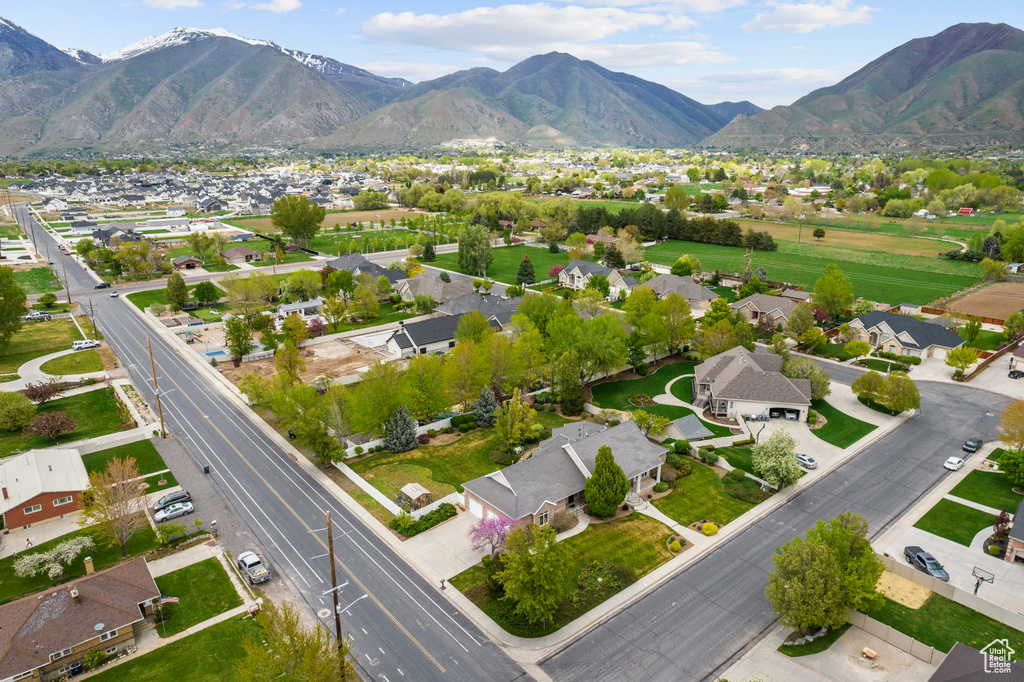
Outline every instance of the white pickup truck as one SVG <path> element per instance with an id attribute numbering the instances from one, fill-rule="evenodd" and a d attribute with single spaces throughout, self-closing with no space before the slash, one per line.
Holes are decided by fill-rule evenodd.
<path id="1" fill-rule="evenodd" d="M 251 551 L 246 551 L 239 555 L 237 561 L 238 567 L 253 585 L 265 582 L 270 579 L 270 572 L 257 555 Z"/>

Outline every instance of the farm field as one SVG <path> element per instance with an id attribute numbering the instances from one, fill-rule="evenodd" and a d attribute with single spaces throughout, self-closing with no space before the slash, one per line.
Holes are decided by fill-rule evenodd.
<path id="1" fill-rule="evenodd" d="M 1004 320 L 1013 312 L 1024 308 L 1024 284 L 1015 282 L 1000 282 L 984 288 L 963 298 L 949 304 L 947 308 L 970 315 L 1000 319 Z"/>
<path id="2" fill-rule="evenodd" d="M 855 296 L 891 304 L 906 303 L 924 304 L 978 282 L 977 265 L 929 258 L 857 251 L 847 248 L 816 249 L 809 245 L 780 242 L 777 252 L 754 252 L 753 268 L 764 267 L 770 279 L 811 288 L 830 263 L 836 263 L 851 280 Z M 700 258 L 706 270 L 721 268 L 726 273 L 743 272 L 743 248 L 671 240 L 646 249 L 646 257 L 652 262 L 670 266 L 682 255 L 691 254 Z"/>
<path id="3" fill-rule="evenodd" d="M 520 263 L 525 255 L 529 255 L 534 267 L 535 276 L 537 281 L 548 279 L 548 270 L 554 265 L 568 265 L 568 254 L 564 252 L 556 254 L 550 253 L 545 249 L 520 245 L 516 246 L 495 248 L 491 251 L 495 259 L 487 270 L 487 275 L 497 281 L 509 284 L 515 284 Z M 437 260 L 430 265 L 456 272 L 462 272 L 458 265 L 458 253 L 437 254 Z"/>
<path id="4" fill-rule="evenodd" d="M 642 205 L 635 201 L 589 200 L 581 200 L 576 200 L 581 208 L 588 208 L 603 207 L 609 214 L 617 214 L 625 208 L 638 208 Z M 529 203 L 539 205 L 558 197 L 543 197 L 533 197 L 525 199 Z"/>
<path id="5" fill-rule="evenodd" d="M 796 242 L 815 248 L 841 247 L 874 252 L 883 252 L 899 255 L 933 257 L 959 247 L 955 243 L 917 237 L 842 229 L 838 228 L 825 228 L 826 236 L 820 240 L 813 237 L 813 231 L 817 226 L 759 221 L 737 220 L 744 230 L 767 231 L 778 241 Z"/>
<path id="6" fill-rule="evenodd" d="M 392 218 L 397 221 L 404 217 L 408 218 L 419 215 L 432 215 L 428 212 L 408 209 L 385 209 L 381 210 L 355 211 L 345 211 L 334 213 L 327 213 L 322 225 L 333 228 L 336 224 L 344 227 L 350 223 L 374 221 L 377 225 L 382 219 L 389 222 Z M 279 232 L 272 224 L 269 216 L 231 218 L 222 222 L 242 229 L 266 233 Z"/>

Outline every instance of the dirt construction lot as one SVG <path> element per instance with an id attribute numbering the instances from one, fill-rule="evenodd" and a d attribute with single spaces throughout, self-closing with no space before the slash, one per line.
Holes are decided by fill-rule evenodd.
<path id="1" fill-rule="evenodd" d="M 1024 309 L 1024 283 L 1004 282 L 992 285 L 949 304 L 949 308 L 966 314 L 1001 319 L 1005 320 L 1012 312 Z"/>
<path id="2" fill-rule="evenodd" d="M 307 368 L 299 374 L 302 383 L 309 384 L 322 375 L 337 378 L 356 374 L 357 369 L 371 363 L 373 359 L 370 355 L 358 353 L 350 347 L 337 342 L 330 342 L 301 348 L 300 355 L 305 362 Z M 220 362 L 218 368 L 228 380 L 237 385 L 245 373 L 252 372 L 266 376 L 273 376 L 276 372 L 273 358 L 244 363 L 238 368 L 233 367 L 231 362 Z"/>

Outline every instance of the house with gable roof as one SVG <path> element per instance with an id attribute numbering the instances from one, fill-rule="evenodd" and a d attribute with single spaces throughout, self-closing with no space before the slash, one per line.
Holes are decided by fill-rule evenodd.
<path id="1" fill-rule="evenodd" d="M 665 448 L 648 440 L 634 422 L 628 421 L 611 427 L 580 420 L 555 429 L 550 437 L 527 459 L 464 484 L 466 506 L 470 513 L 479 518 L 505 517 L 545 526 L 556 513 L 581 509 L 585 503 L 585 483 L 593 473 L 598 449 L 606 445 L 611 448 L 615 461 L 623 470 L 629 482 L 631 492 L 642 493 L 660 481 L 661 469 L 667 452 Z"/>
<path id="2" fill-rule="evenodd" d="M 741 313 L 750 321 L 755 324 L 764 320 L 773 325 L 783 324 L 784 329 L 788 324 L 789 317 L 800 302 L 789 297 L 775 296 L 764 294 L 753 294 L 731 304 L 732 309 Z"/>
<path id="3" fill-rule="evenodd" d="M 938 324 L 929 324 L 912 316 L 879 311 L 872 311 L 850 322 L 851 337 L 868 342 L 871 346 L 885 352 L 912 357 L 932 357 L 944 359 L 949 351 L 966 343 L 958 334 Z"/>
<path id="4" fill-rule="evenodd" d="M 578 290 L 585 289 L 587 284 L 594 275 L 602 275 L 609 278 L 609 283 L 614 270 L 598 263 L 575 259 L 573 259 L 558 276 L 559 284 L 565 287 Z"/>
<path id="5" fill-rule="evenodd" d="M 709 308 L 712 301 L 719 298 L 719 294 L 696 283 L 692 277 L 667 274 L 661 274 L 651 279 L 643 285 L 653 290 L 659 300 L 673 294 L 677 294 L 686 300 L 692 310 L 705 310 Z"/>
<path id="6" fill-rule="evenodd" d="M 39 450 L 32 450 L 4 460 L 0 465 L 0 513 L 3 517 L 5 528 L 25 528 L 51 520 L 62 518 L 80 508 L 82 492 L 89 486 L 89 477 L 79 451 L 71 448 L 50 448 Z"/>
<path id="7" fill-rule="evenodd" d="M 713 415 L 720 418 L 735 418 L 739 415 L 768 413 L 773 409 L 797 411 L 799 421 L 806 421 L 811 402 L 811 385 L 808 379 L 792 379 L 781 374 L 783 357 L 773 354 L 755 354 L 739 346 L 710 358 L 695 368 L 693 405 L 698 408 L 709 407 Z"/>

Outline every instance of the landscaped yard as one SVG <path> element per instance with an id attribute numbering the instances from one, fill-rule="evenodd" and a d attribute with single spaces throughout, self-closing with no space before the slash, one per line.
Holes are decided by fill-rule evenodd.
<path id="1" fill-rule="evenodd" d="M 692 391 L 693 377 L 687 377 L 685 378 L 681 378 L 671 384 L 670 391 L 673 396 L 689 404 L 692 403 L 693 398 Z"/>
<path id="2" fill-rule="evenodd" d="M 180 602 L 163 605 L 167 620 L 157 626 L 157 631 L 164 637 L 175 634 L 226 611 L 241 605 L 242 601 L 238 595 L 228 575 L 217 558 L 213 557 L 182 568 L 154 579 L 161 595 L 179 598 Z"/>
<path id="3" fill-rule="evenodd" d="M 944 538 L 968 547 L 979 532 L 991 527 L 995 521 L 995 516 L 991 513 L 980 510 L 946 499 L 942 499 L 915 523 L 914 527 Z"/>
<path id="4" fill-rule="evenodd" d="M 833 359 L 844 362 L 854 357 L 846 352 L 843 344 L 831 343 L 826 343 L 815 347 L 813 352 L 817 355 Z"/>
<path id="5" fill-rule="evenodd" d="M 732 497 L 725 492 L 721 481 L 716 471 L 705 465 L 691 461 L 691 475 L 677 479 L 675 488 L 669 495 L 653 501 L 654 506 L 684 526 L 705 519 L 721 524 L 727 523 L 749 510 L 755 505 Z"/>
<path id="6" fill-rule="evenodd" d="M 157 289 L 134 292 L 126 295 L 126 298 L 131 302 L 139 309 L 143 311 L 148 307 L 155 305 L 167 305 L 168 303 L 165 297 L 166 287 L 162 287 Z M 190 299 L 197 285 L 187 286 L 188 295 Z"/>
<path id="7" fill-rule="evenodd" d="M 77 328 L 68 318 L 48 321 L 24 323 L 18 333 L 13 336 L 10 344 L 0 355 L 0 374 L 15 374 L 21 365 L 31 360 L 57 351 L 70 349 L 73 341 L 83 339 Z"/>
<path id="8" fill-rule="evenodd" d="M 996 639 L 1007 638 L 1010 648 L 1024 652 L 1024 633 L 958 603 L 933 593 L 919 609 L 912 609 L 887 598 L 879 609 L 865 611 L 866 614 L 927 645 L 946 653 L 959 641 L 969 646 L 980 650 Z"/>
<path id="9" fill-rule="evenodd" d="M 381 452 L 348 463 L 352 469 L 389 498 L 395 498 L 403 486 L 413 481 L 429 489 L 437 499 L 457 490 L 461 492 L 463 483 L 502 468 L 490 460 L 490 453 L 498 447 L 498 435 L 494 427 L 476 429 L 445 445 L 420 446 L 404 453 Z M 549 428 L 555 428 L 569 421 L 554 413 L 538 412 L 537 421 Z"/>
<path id="10" fill-rule="evenodd" d="M 1003 332 L 999 332 L 983 329 L 981 329 L 973 344 L 967 344 L 978 350 L 987 350 L 992 351 L 997 349 L 1000 344 L 1006 342 L 1008 336 Z M 967 338 L 964 327 L 960 327 L 956 331 L 966 342 Z"/>
<path id="11" fill-rule="evenodd" d="M 858 361 L 866 368 L 880 372 L 885 373 L 891 370 L 902 372 L 904 365 L 886 360 L 875 358 L 862 358 Z"/>
<path id="12" fill-rule="evenodd" d="M 99 372 L 103 370 L 103 364 L 99 353 L 95 350 L 85 350 L 55 358 L 44 363 L 40 368 L 42 372 L 56 376 L 66 376 Z"/>
<path id="13" fill-rule="evenodd" d="M 752 474 L 755 474 L 752 463 L 752 448 L 724 447 L 716 448 L 715 453 L 722 457 L 732 466 Z"/>
<path id="14" fill-rule="evenodd" d="M 185 676 L 191 682 L 248 682 L 249 678 L 238 678 L 235 667 L 244 656 L 243 642 L 258 635 L 258 629 L 253 619 L 230 619 L 123 663 L 117 667 L 101 671 L 91 678 L 95 682 L 121 682 L 126 679 L 135 682 L 180 682 Z"/>
<path id="15" fill-rule="evenodd" d="M 877 426 L 857 419 L 842 412 L 823 400 L 814 400 L 811 407 L 828 421 L 825 426 L 811 430 L 812 434 L 831 444 L 844 449 L 856 442 L 877 428 Z"/>
<path id="16" fill-rule="evenodd" d="M 57 539 L 39 544 L 21 554 L 47 551 L 63 541 L 75 535 L 91 535 L 96 545 L 66 567 L 66 574 L 62 577 L 52 581 L 46 574 L 29 577 L 21 577 L 16 575 L 13 569 L 15 558 L 11 555 L 0 560 L 0 576 L 4 577 L 0 585 L 0 603 L 5 603 L 25 595 L 43 590 L 85 575 L 84 556 L 92 556 L 95 570 L 102 570 L 122 561 L 120 549 L 117 545 L 109 547 L 107 542 L 90 529 L 83 529 Z M 145 526 L 128 541 L 126 549 L 129 556 L 141 555 L 159 545 L 157 539 L 150 526 Z"/>
<path id="17" fill-rule="evenodd" d="M 537 281 L 548 279 L 548 271 L 554 265 L 567 265 L 569 261 L 567 252 L 560 252 L 556 254 L 549 253 L 547 249 L 519 245 L 491 249 L 494 259 L 492 263 L 487 269 L 487 275 L 497 281 L 509 284 L 515 284 L 520 264 L 524 256 L 528 255 L 534 267 L 535 277 Z M 431 265 L 444 269 L 459 272 L 463 272 L 458 266 L 458 258 L 457 253 L 437 254 L 437 261 Z"/>
<path id="18" fill-rule="evenodd" d="M 869 408 L 877 412 L 891 416 L 895 416 L 900 414 L 868 398 L 862 397 L 858 397 L 859 402 Z"/>
<path id="19" fill-rule="evenodd" d="M 82 459 L 88 473 L 104 470 L 108 462 L 115 458 L 122 459 L 130 457 L 134 458 L 139 471 L 141 475 L 162 471 L 168 468 L 164 461 L 150 440 L 143 440 L 84 455 Z"/>
<path id="20" fill-rule="evenodd" d="M 55 440 L 24 434 L 21 430 L 9 431 L 0 431 L 0 457 L 7 456 L 32 449 L 48 447 L 77 440 L 105 435 L 119 431 L 122 423 L 113 389 L 101 388 L 92 391 L 51 401 L 38 407 L 37 414 L 58 411 L 65 411 L 78 422 L 75 430 L 61 435 Z"/>
<path id="21" fill-rule="evenodd" d="M 996 509 L 1005 509 L 1013 515 L 1022 499 L 1022 496 L 1012 491 L 1012 484 L 1006 474 L 998 472 L 991 472 L 976 470 L 971 472 L 958 484 L 950 491 L 951 495 L 975 502 Z"/>
<path id="22" fill-rule="evenodd" d="M 851 627 L 851 623 L 847 623 L 842 626 L 831 630 L 824 635 L 810 642 L 800 645 L 788 645 L 784 644 L 779 647 L 778 651 L 790 657 L 799 657 L 819 653 L 828 649 Z"/>
<path id="23" fill-rule="evenodd" d="M 652 397 L 665 393 L 665 387 L 673 378 L 694 373 L 695 362 L 680 362 L 663 366 L 653 373 L 639 379 L 608 382 L 598 384 L 591 386 L 592 402 L 596 407 L 626 410 L 636 408 L 629 402 L 635 395 L 644 394 Z"/>
<path id="24" fill-rule="evenodd" d="M 50 267 L 36 267 L 28 269 L 15 271 L 15 279 L 19 286 L 28 294 L 32 294 L 43 293 L 51 291 L 58 291 L 63 289 L 60 278 L 51 271 Z"/>
<path id="25" fill-rule="evenodd" d="M 379 313 L 377 317 L 363 322 L 353 323 L 341 323 L 337 325 L 337 330 L 333 325 L 325 324 L 328 333 L 338 333 L 387 324 L 411 318 L 416 316 L 416 312 L 394 311 L 394 305 L 389 302 L 380 304 L 379 309 Z"/>
<path id="26" fill-rule="evenodd" d="M 650 518 L 634 513 L 624 518 L 607 523 L 591 524 L 584 532 L 561 541 L 571 550 L 573 560 L 561 590 L 564 603 L 556 612 L 553 625 L 531 624 L 525 617 L 514 614 L 514 605 L 508 600 L 494 600 L 488 594 L 485 570 L 480 566 L 473 566 L 450 580 L 451 584 L 469 598 L 497 623 L 513 635 L 525 637 L 536 637 L 551 633 L 584 613 L 571 605 L 571 599 L 577 587 L 579 573 L 593 561 L 622 566 L 633 570 L 639 579 L 670 559 L 672 555 L 665 545 L 671 531 L 664 525 Z"/>

